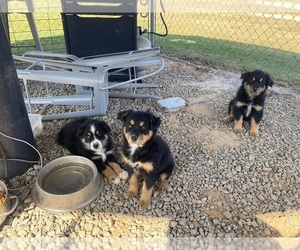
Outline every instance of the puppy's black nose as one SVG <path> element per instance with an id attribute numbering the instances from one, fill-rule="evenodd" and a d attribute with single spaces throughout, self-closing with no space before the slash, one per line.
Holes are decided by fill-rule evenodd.
<path id="1" fill-rule="evenodd" d="M 131 140 L 134 141 L 136 141 L 138 138 L 136 134 L 132 134 L 131 136 Z"/>
<path id="2" fill-rule="evenodd" d="M 257 84 L 253 84 L 252 87 L 253 91 L 255 92 L 259 89 L 259 85 Z"/>
<path id="3" fill-rule="evenodd" d="M 93 146 L 96 150 L 99 146 L 99 144 L 98 143 L 94 143 Z"/>

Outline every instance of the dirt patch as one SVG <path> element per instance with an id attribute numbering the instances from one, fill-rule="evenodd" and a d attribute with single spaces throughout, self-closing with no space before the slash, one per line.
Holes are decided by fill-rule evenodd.
<path id="1" fill-rule="evenodd" d="M 178 129 L 182 127 L 180 124 L 180 121 L 177 119 L 175 114 L 171 114 L 169 119 L 169 123 L 170 127 L 175 128 L 173 129 Z"/>
<path id="2" fill-rule="evenodd" d="M 259 214 L 255 216 L 262 221 L 278 231 L 282 237 L 300 237 L 300 223 L 299 225 L 300 217 L 300 213 L 297 211 L 288 211 L 284 212 L 275 212 L 263 214 Z"/>
<path id="3" fill-rule="evenodd" d="M 216 112 L 208 107 L 207 105 L 203 105 L 195 106 L 197 105 L 187 106 L 187 110 L 193 114 L 198 117 L 205 117 L 210 118 L 215 116 L 216 114 Z"/>
<path id="4" fill-rule="evenodd" d="M 242 142 L 236 134 L 232 133 L 228 133 L 203 126 L 202 128 L 195 131 L 191 136 L 206 142 L 208 147 L 214 150 L 215 150 L 222 146 L 226 146 L 231 148 L 234 147 L 238 147 Z"/>
<path id="5" fill-rule="evenodd" d="M 204 192 L 199 195 L 200 200 L 205 198 L 207 201 L 205 205 L 207 208 L 202 211 L 208 215 L 215 217 L 219 219 L 224 219 L 225 217 L 224 212 L 226 211 L 223 205 L 224 199 L 221 193 L 216 191 L 211 190 Z"/>
<path id="6" fill-rule="evenodd" d="M 169 126 L 182 132 L 186 132 L 188 136 L 202 142 L 203 146 L 207 147 L 216 151 L 219 147 L 226 146 L 231 148 L 240 146 L 242 142 L 239 136 L 233 133 L 229 133 L 220 130 L 212 129 L 206 126 L 202 126 L 198 128 L 190 126 L 186 127 L 177 119 L 175 114 L 172 114 L 169 119 Z M 187 110 L 196 116 L 201 118 L 211 118 L 215 117 L 216 113 L 208 107 L 204 105 L 199 106 L 188 106 Z"/>
<path id="7" fill-rule="evenodd" d="M 210 70 L 208 68 L 204 67 L 198 67 L 185 64 L 187 63 L 182 63 L 178 61 L 174 61 L 166 60 L 165 63 L 165 69 L 169 70 L 172 69 L 179 69 L 179 70 L 192 75 L 195 74 L 199 74 L 199 71 L 203 72 L 201 73 L 206 73 Z"/>

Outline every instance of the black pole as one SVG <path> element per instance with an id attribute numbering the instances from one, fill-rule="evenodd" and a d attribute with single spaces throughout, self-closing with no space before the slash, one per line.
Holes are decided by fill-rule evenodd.
<path id="1" fill-rule="evenodd" d="M 2 18 L 0 18 L 0 132 L 8 136 L 25 141 L 35 147 L 35 142 L 28 115 L 25 105 L 15 67 L 11 52 L 11 49 L 6 35 Z M 20 159 L 28 161 L 35 161 L 39 160 L 38 155 L 35 150 L 26 144 L 8 138 L 0 134 L 0 178 L 4 179 L 9 176 L 10 177 L 20 175 L 26 172 L 34 164 L 21 161 L 4 160 L 5 158 L 10 159 Z M 7 170 L 8 176 L 6 176 L 6 171 L 5 166 L 7 166 Z"/>

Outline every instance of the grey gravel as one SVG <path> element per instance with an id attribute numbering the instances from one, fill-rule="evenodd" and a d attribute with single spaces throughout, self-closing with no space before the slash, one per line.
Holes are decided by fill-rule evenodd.
<path id="1" fill-rule="evenodd" d="M 162 72 L 146 81 L 162 84 L 164 88 L 154 89 L 140 89 L 137 93 L 148 93 L 160 95 L 164 98 L 173 97 L 183 97 L 189 104 L 185 109 L 171 113 L 162 112 L 155 107 L 156 100 L 144 99 L 111 99 L 107 115 L 99 118 L 108 122 L 112 129 L 112 136 L 119 156 L 121 141 L 121 124 L 116 118 L 117 112 L 126 109 L 150 109 L 156 114 L 162 117 L 162 124 L 158 132 L 168 141 L 176 160 L 177 170 L 170 182 L 165 193 L 154 193 L 151 206 L 145 209 L 139 208 L 137 199 L 129 199 L 127 195 L 128 184 L 125 179 L 118 186 L 105 180 L 104 190 L 94 202 L 83 209 L 66 213 L 53 213 L 45 211 L 35 205 L 31 196 L 32 183 L 23 190 L 11 192 L 18 195 L 20 203 L 14 213 L 7 217 L 1 227 L 0 237 L 60 237 L 83 238 L 117 237 L 175 237 L 179 238 L 192 237 L 300 237 L 300 190 L 299 186 L 300 168 L 300 96 L 299 91 L 275 85 L 268 93 L 264 117 L 259 130 L 259 137 L 253 139 L 249 134 L 249 125 L 244 128 L 242 134 L 232 133 L 233 124 L 226 124 L 222 122 L 227 112 L 227 105 L 240 83 L 240 73 L 227 72 L 166 57 L 166 67 Z M 69 153 L 56 144 L 54 139 L 58 130 L 68 120 L 43 121 L 43 133 L 36 137 L 37 148 L 41 153 L 45 163 Z M 33 181 L 38 173 L 39 167 L 29 169 L 26 174 L 13 178 L 12 183 L 17 187 Z"/>

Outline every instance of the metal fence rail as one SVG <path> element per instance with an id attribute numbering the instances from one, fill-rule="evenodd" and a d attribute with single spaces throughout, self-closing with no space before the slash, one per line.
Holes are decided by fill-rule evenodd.
<path id="1" fill-rule="evenodd" d="M 181 57 L 187 58 L 211 65 L 239 70 L 255 68 L 263 68 L 272 73 L 277 80 L 294 83 L 300 82 L 299 66 L 300 62 L 300 4 L 298 0 L 285 0 L 281 1 L 263 0 L 244 0 L 240 1 L 230 0 L 223 1 L 211 0 L 178 0 L 174 1 L 162 0 L 156 3 L 156 9 L 155 44 L 161 46 L 163 52 Z M 42 46 L 44 50 L 56 52 L 65 52 L 65 45 L 60 13 L 35 11 L 34 15 Z M 24 14 L 14 13 L 9 15 L 10 35 L 13 52 L 18 53 L 34 49 L 34 43 Z M 138 24 L 142 26 L 142 30 L 149 30 L 149 13 L 140 13 L 138 17 Z M 145 37 L 149 37 L 149 33 L 144 33 Z M 141 3 L 150 3 L 146 0 Z M 48 1 L 49 6 L 51 1 Z"/>

